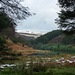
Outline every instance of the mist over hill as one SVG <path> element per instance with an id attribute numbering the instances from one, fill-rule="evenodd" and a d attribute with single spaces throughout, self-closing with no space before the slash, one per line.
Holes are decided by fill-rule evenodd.
<path id="1" fill-rule="evenodd" d="M 22 33 L 33 34 L 39 35 L 43 35 L 47 33 L 48 32 L 40 31 L 31 31 L 27 30 L 29 31 L 22 30 L 19 30 L 15 32 Z"/>

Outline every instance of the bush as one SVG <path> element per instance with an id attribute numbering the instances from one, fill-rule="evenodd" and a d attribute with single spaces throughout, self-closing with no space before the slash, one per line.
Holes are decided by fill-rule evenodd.
<path id="1" fill-rule="evenodd" d="M 13 43 L 18 43 L 20 40 L 18 38 L 14 38 L 12 39 Z"/>
<path id="2" fill-rule="evenodd" d="M 34 64 L 33 71 L 36 72 L 45 72 L 47 68 L 48 67 L 41 65 L 43 64 L 38 63 L 40 64 Z"/>
<path id="3" fill-rule="evenodd" d="M 21 43 L 24 48 L 24 45 L 28 45 L 29 47 L 29 42 L 25 39 L 18 37 L 17 39 L 16 37 L 12 39 L 12 42 L 15 43 Z"/>

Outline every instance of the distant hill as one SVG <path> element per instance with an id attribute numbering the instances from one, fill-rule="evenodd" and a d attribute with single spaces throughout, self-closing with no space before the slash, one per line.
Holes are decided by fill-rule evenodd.
<path id="1" fill-rule="evenodd" d="M 74 44 L 75 46 L 75 35 L 70 35 L 68 36 L 63 34 L 61 35 L 60 35 L 52 39 L 49 43 L 52 44 L 66 44 L 67 45 L 72 44 L 73 45 Z"/>
<path id="2" fill-rule="evenodd" d="M 40 34 L 36 34 L 26 33 L 22 33 L 16 32 L 15 36 L 18 37 L 22 37 L 24 39 L 29 40 L 33 39 L 33 40 L 40 36 Z"/>
<path id="3" fill-rule="evenodd" d="M 66 35 L 60 35 L 52 39 L 49 43 L 52 44 L 62 44 L 62 41 L 65 36 Z"/>
<path id="4" fill-rule="evenodd" d="M 29 41 L 32 43 L 30 44 L 40 44 L 38 43 L 46 44 L 50 42 L 48 41 L 50 41 L 54 38 L 60 35 L 62 35 L 62 32 L 59 30 L 55 30 L 51 32 L 49 32 L 46 34 L 42 35 L 34 40 Z"/>
<path id="5" fill-rule="evenodd" d="M 48 50 L 53 49 L 54 51 L 54 47 L 56 50 L 56 47 L 60 47 L 58 46 L 63 47 L 63 45 L 65 50 L 65 46 L 66 46 L 70 47 L 68 46 L 74 47 L 75 45 L 75 35 L 68 35 L 68 36 L 64 34 L 62 34 L 64 33 L 59 30 L 55 30 L 46 34 L 42 35 L 34 40 L 30 40 L 31 46 L 36 49 L 44 50 Z M 69 49 L 70 48 L 66 49 L 69 50 Z M 58 51 L 58 48 L 57 49 Z M 62 47 L 62 49 L 63 49 L 63 48 Z"/>

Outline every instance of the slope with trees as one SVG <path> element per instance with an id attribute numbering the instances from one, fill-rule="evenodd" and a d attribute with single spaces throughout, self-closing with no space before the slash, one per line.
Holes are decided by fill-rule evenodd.
<path id="1" fill-rule="evenodd" d="M 34 40 L 32 40 L 30 41 L 32 45 L 38 45 L 45 44 L 49 43 L 49 41 L 56 37 L 63 34 L 62 33 L 60 30 L 53 30 L 52 32 L 48 32 L 47 34 L 42 35 L 36 39 Z"/>
<path id="2" fill-rule="evenodd" d="M 6 42 L 6 37 L 9 38 L 9 34 L 12 38 L 15 34 L 15 28 L 17 25 L 17 20 L 21 20 L 25 19 L 29 16 L 31 15 L 29 11 L 28 12 L 28 7 L 26 7 L 22 6 L 20 2 L 22 1 L 20 0 L 0 0 L 0 50 L 3 50 L 5 47 L 4 43 L 5 45 Z"/>
<path id="3" fill-rule="evenodd" d="M 65 36 L 62 40 L 62 44 L 71 45 L 75 45 L 75 35 L 71 35 L 69 36 Z"/>
<path id="4" fill-rule="evenodd" d="M 75 35 L 67 35 L 69 36 L 62 34 L 64 33 L 59 30 L 55 30 L 53 31 L 48 33 L 37 38 L 38 39 L 32 40 L 30 41 L 32 45 L 33 48 L 41 50 L 49 50 L 54 52 L 58 54 L 61 53 L 72 53 L 72 55 L 75 51 Z M 47 39 L 48 39 L 48 40 L 47 41 Z"/>

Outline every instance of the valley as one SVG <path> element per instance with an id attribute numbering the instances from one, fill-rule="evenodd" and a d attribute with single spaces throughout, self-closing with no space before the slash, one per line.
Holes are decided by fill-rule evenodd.
<path id="1" fill-rule="evenodd" d="M 0 67 L 0 74 L 3 75 L 8 75 L 8 73 L 12 75 L 51 75 L 49 74 L 54 75 L 66 75 L 64 74 L 68 75 L 72 74 L 73 75 L 75 74 L 74 69 L 75 71 L 75 49 L 74 38 L 75 38 L 74 34 L 71 38 L 69 35 L 67 39 L 66 38 L 67 36 L 63 35 L 63 33 L 59 31 L 61 30 L 56 30 L 51 32 L 50 32 L 46 34 L 40 36 L 39 34 L 39 36 L 35 34 L 21 33 L 17 33 L 18 36 L 14 37 L 16 38 L 10 39 L 11 38 L 7 39 L 6 40 L 5 46 L 8 47 L 4 50 L 6 51 L 0 51 L 0 62 L 1 60 Z M 35 39 L 33 39 L 29 37 L 33 37 Z M 37 38 L 34 36 L 38 36 Z M 66 41 L 68 40 L 70 39 L 70 41 Z"/>

